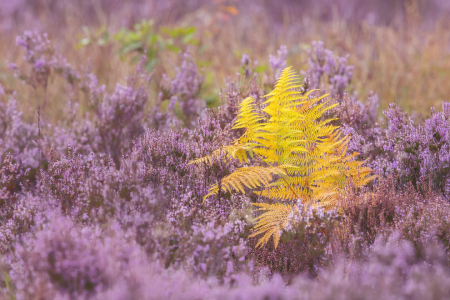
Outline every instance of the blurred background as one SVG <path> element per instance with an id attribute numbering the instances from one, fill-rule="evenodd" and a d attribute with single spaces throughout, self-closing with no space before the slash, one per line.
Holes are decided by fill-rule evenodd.
<path id="1" fill-rule="evenodd" d="M 145 68 L 153 72 L 157 83 L 164 74 L 174 74 L 174 68 L 180 61 L 180 52 L 189 51 L 204 76 L 203 97 L 209 106 L 218 105 L 220 91 L 227 80 L 245 72 L 243 64 L 251 64 L 252 71 L 262 78 L 270 75 L 269 55 L 276 54 L 282 45 L 287 46 L 287 63 L 299 71 L 307 69 L 309 51 L 313 41 L 323 41 L 324 47 L 343 57 L 348 56 L 348 64 L 354 66 L 351 91 L 364 101 L 372 91 L 378 94 L 381 102 L 380 110 L 386 108 L 388 103 L 395 102 L 407 111 L 414 111 L 427 115 L 433 105 L 439 110 L 443 100 L 450 100 L 450 1 L 445 0 L 215 0 L 24 0 L 0 0 L 0 84 L 22 92 L 16 96 L 26 115 L 35 116 L 35 107 L 28 104 L 33 91 L 18 80 L 7 66 L 10 62 L 22 67 L 24 51 L 16 45 L 16 37 L 26 30 L 34 30 L 47 33 L 56 51 L 66 58 L 71 65 L 82 70 L 89 69 L 97 76 L 100 82 L 110 88 L 117 82 L 123 82 L 143 53 L 149 58 Z M 68 94 L 56 78 L 48 90 L 47 114 L 57 121 Z"/>

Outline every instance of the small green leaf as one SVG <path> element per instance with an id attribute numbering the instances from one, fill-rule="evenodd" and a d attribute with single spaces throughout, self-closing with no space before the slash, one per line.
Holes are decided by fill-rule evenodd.
<path id="1" fill-rule="evenodd" d="M 122 51 L 123 54 L 128 54 L 128 53 L 136 50 L 142 48 L 142 42 L 137 42 L 133 43 L 123 48 Z"/>

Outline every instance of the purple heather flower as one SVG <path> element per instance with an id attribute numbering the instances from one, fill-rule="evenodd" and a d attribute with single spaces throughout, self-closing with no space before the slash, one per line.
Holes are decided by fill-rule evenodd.
<path id="1" fill-rule="evenodd" d="M 277 56 L 271 55 L 269 55 L 269 63 L 271 67 L 274 72 L 275 78 L 277 79 L 281 73 L 282 70 L 286 68 L 287 64 L 286 61 L 288 53 L 287 47 L 283 45 L 283 47 L 282 45 L 278 51 L 277 49 Z"/>
<path id="2" fill-rule="evenodd" d="M 7 65 L 10 70 L 17 71 L 18 69 L 17 65 L 13 63 L 9 62 L 8 61 Z"/>
<path id="3" fill-rule="evenodd" d="M 27 43 L 22 36 L 17 36 L 16 39 L 16 44 L 17 46 L 21 46 L 21 47 L 25 48 L 29 45 Z"/>
<path id="4" fill-rule="evenodd" d="M 324 48 L 324 43 L 321 41 L 312 41 L 312 50 L 308 50 L 309 58 L 309 69 L 306 73 L 310 82 L 311 88 L 316 89 L 321 89 L 325 94 L 326 82 L 329 86 L 330 92 L 332 97 L 337 97 L 341 103 L 345 92 L 353 77 L 353 66 L 348 66 L 348 55 L 344 57 L 336 57 L 332 51 Z M 327 82 L 324 81 L 323 76 L 327 75 Z"/>
<path id="5" fill-rule="evenodd" d="M 250 57 L 246 54 L 244 53 L 242 56 L 241 61 L 241 65 L 244 66 L 249 64 L 250 62 Z"/>
<path id="6" fill-rule="evenodd" d="M 34 66 L 37 72 L 40 72 L 46 64 L 45 60 L 43 59 L 37 59 L 34 64 Z"/>
<path id="7" fill-rule="evenodd" d="M 244 69 L 244 75 L 247 77 L 251 76 L 251 72 L 250 65 L 251 61 L 249 56 L 247 54 L 243 54 L 241 60 L 241 65 Z"/>

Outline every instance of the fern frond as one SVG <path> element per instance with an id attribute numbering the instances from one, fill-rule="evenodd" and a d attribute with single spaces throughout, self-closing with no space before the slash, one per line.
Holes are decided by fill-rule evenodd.
<path id="1" fill-rule="evenodd" d="M 238 139 L 240 144 L 252 141 L 254 136 L 261 127 L 260 122 L 264 119 L 260 115 L 255 108 L 254 100 L 252 97 L 248 97 L 242 101 L 240 105 L 240 109 L 238 115 L 235 120 L 232 129 L 238 129 L 242 128 L 246 129 L 245 133 Z"/>
<path id="2" fill-rule="evenodd" d="M 267 95 L 261 109 L 257 108 L 252 98 L 245 98 L 240 105 L 239 113 L 234 122 L 233 129 L 245 129 L 244 134 L 233 144 L 215 151 L 208 157 L 197 159 L 196 162 L 212 163 L 213 160 L 223 156 L 237 158 L 242 162 L 249 162 L 248 156 L 257 155 L 268 167 L 257 166 L 238 169 L 226 177 L 218 184 L 212 186 L 206 198 L 213 194 L 217 194 L 219 190 L 245 192 L 245 189 L 263 189 L 254 192 L 258 195 L 276 201 L 301 199 L 305 204 L 318 205 L 328 208 L 336 205 L 345 188 L 350 182 L 360 188 L 375 178 L 371 169 L 363 166 L 364 162 L 356 161 L 357 153 L 347 154 L 350 137 L 343 134 L 337 125 L 333 125 L 334 118 L 326 117 L 327 112 L 339 105 L 326 100 L 327 94 L 316 98 L 313 90 L 305 94 L 300 93 L 300 80 L 291 67 L 283 70 L 273 90 Z M 290 212 L 294 209 L 294 206 L 277 203 L 273 204 L 257 204 L 264 212 L 258 219 L 253 236 L 263 234 L 257 245 L 264 245 L 272 236 L 277 247 L 280 237 L 280 230 L 284 229 Z"/>
<path id="3" fill-rule="evenodd" d="M 188 165 L 194 164 L 195 165 L 204 163 L 207 164 L 212 164 L 213 156 L 214 155 L 208 155 L 210 156 L 206 156 L 202 157 L 189 161 Z"/>
<path id="4" fill-rule="evenodd" d="M 232 158 L 239 159 L 240 163 L 244 161 L 248 163 L 249 162 L 248 155 L 249 152 L 252 156 L 252 147 L 249 143 L 243 144 L 236 143 L 231 145 L 225 146 L 219 149 L 214 151 L 211 155 L 192 160 L 187 164 L 200 164 L 204 163 L 212 165 L 215 160 L 219 160 L 222 157 L 227 157 Z"/>
<path id="5" fill-rule="evenodd" d="M 270 187 L 262 191 L 255 191 L 254 193 L 260 196 L 265 197 L 270 199 L 285 200 L 291 201 L 293 200 L 297 200 L 300 198 L 305 200 L 305 203 L 308 203 L 310 196 L 307 189 L 300 186 L 288 186 L 284 181 L 280 180 L 280 182 L 283 182 L 283 185 L 278 186 L 274 187 Z"/>
<path id="6" fill-rule="evenodd" d="M 277 203 L 278 204 L 253 203 L 253 205 L 261 207 L 257 210 L 265 212 L 254 220 L 258 221 L 257 222 L 254 228 L 254 230 L 250 237 L 256 236 L 262 234 L 264 235 L 258 240 L 256 247 L 265 245 L 269 241 L 270 237 L 273 237 L 275 248 L 277 248 L 280 239 L 281 231 L 285 229 L 288 224 L 289 218 L 292 213 L 293 209 L 290 205 Z"/>
<path id="7" fill-rule="evenodd" d="M 278 167 L 267 167 L 256 166 L 252 167 L 239 168 L 231 174 L 225 177 L 221 181 L 221 185 L 220 190 L 227 192 L 232 192 L 232 189 L 242 193 L 245 193 L 245 187 L 252 189 L 268 186 L 271 180 L 273 174 L 282 175 L 286 174 L 282 166 Z M 219 184 L 215 184 L 209 189 L 209 192 L 203 199 L 204 202 L 209 196 L 219 193 Z"/>

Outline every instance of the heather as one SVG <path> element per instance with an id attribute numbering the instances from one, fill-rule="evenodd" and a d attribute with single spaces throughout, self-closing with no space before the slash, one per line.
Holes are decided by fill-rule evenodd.
<path id="1" fill-rule="evenodd" d="M 0 1 L 0 253 L 0 299 L 448 299 L 450 295 L 450 112 L 448 81 L 450 73 L 448 26 L 449 7 L 446 1 L 335 1 L 184 1 L 85 1 Z M 275 103 L 284 96 L 293 101 Z"/>

